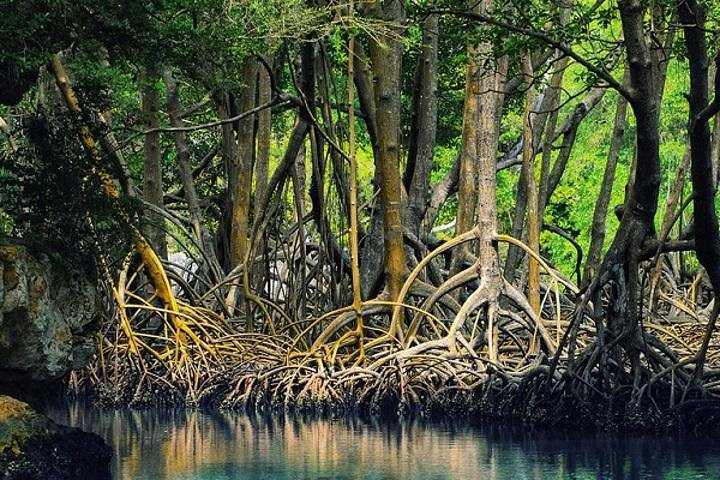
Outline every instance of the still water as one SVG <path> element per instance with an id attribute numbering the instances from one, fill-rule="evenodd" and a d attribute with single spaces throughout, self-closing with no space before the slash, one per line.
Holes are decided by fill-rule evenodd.
<path id="1" fill-rule="evenodd" d="M 392 424 L 358 420 L 313 420 L 294 417 L 276 418 L 249 417 L 238 413 L 207 413 L 177 410 L 112 411 L 73 405 L 49 409 L 48 414 L 57 421 L 98 433 L 114 447 L 113 474 L 115 479 L 129 480 L 332 479 L 374 480 L 387 479 L 439 480 L 452 479 L 694 479 L 699 478 L 720 479 L 720 444 L 708 439 L 689 437 L 594 435 L 538 431 L 531 432 L 508 428 L 474 428 L 459 424 L 413 422 Z"/>

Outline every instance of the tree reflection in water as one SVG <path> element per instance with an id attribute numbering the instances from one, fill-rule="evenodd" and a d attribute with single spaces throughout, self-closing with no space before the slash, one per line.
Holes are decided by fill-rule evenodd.
<path id="1" fill-rule="evenodd" d="M 420 422 L 382 423 L 357 419 L 323 420 L 294 417 L 252 417 L 237 413 L 206 413 L 180 410 L 104 411 L 75 404 L 68 407 L 53 408 L 47 413 L 58 421 L 100 434 L 113 445 L 115 479 L 213 480 L 232 479 L 443 479 L 557 479 L 720 478 L 720 448 L 713 442 L 693 437 L 677 438 L 654 436 L 584 435 L 579 433 L 531 431 L 514 428 L 471 428 L 460 424 Z"/>

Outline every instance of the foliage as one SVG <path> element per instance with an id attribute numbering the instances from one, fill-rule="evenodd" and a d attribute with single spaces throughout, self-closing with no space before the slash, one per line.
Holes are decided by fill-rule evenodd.
<path id="1" fill-rule="evenodd" d="M 56 116 L 48 112 L 39 111 L 25 118 L 24 128 L 27 140 L 16 152 L 5 152 L 0 158 L 0 201 L 3 213 L 11 220 L 3 226 L 2 235 L 17 237 L 42 246 L 68 265 L 79 262 L 89 267 L 94 257 L 88 252 L 122 252 L 127 250 L 129 233 L 118 229 L 111 201 L 102 193 L 97 176 L 89 173 L 93 170 L 86 154 L 80 147 L 72 124 L 74 120 L 67 114 Z M 138 212 L 140 206 L 126 199 L 122 207 L 129 212 Z"/>

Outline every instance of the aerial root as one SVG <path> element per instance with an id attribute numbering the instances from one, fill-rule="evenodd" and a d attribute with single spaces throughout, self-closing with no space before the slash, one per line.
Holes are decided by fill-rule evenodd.
<path id="1" fill-rule="evenodd" d="M 441 409 L 470 409 L 482 404 L 524 413 L 542 411 L 561 419 L 560 405 L 585 405 L 579 398 L 610 402 L 617 395 L 623 395 L 629 361 L 619 346 L 618 333 L 606 330 L 593 316 L 596 298 L 584 297 L 580 314 L 571 302 L 578 289 L 538 257 L 545 281 L 541 312 L 534 312 L 522 291 L 488 269 L 479 261 L 435 287 L 418 281 L 423 268 L 442 253 L 478 237 L 473 230 L 434 250 L 410 272 L 396 299 L 384 296 L 362 302 L 359 312 L 351 306 L 323 312 L 319 304 L 302 319 L 291 313 L 286 299 L 271 301 L 241 285 L 258 330 L 242 333 L 244 311 L 237 316 L 224 300 L 241 271 L 227 277 L 217 285 L 184 278 L 181 291 L 189 300 L 176 299 L 174 308 L 143 284 L 142 267 L 130 275 L 126 262 L 111 289 L 117 321 L 103 331 L 98 359 L 87 376 L 76 376 L 72 386 L 79 391 L 93 385 L 100 401 L 122 405 L 165 402 L 189 405 L 211 402 L 224 407 L 266 410 L 351 411 L 358 409 L 404 413 Z M 694 374 L 703 382 L 702 395 L 720 396 L 720 351 L 716 334 L 707 341 L 706 366 L 701 371 L 695 366 L 708 330 L 703 323 L 647 322 L 634 347 L 640 352 L 638 365 L 646 382 L 633 390 L 628 402 L 678 406 Z M 659 296 L 657 314 L 669 316 L 697 310 L 688 293 L 664 289 Z M 577 356 L 571 369 L 567 343 L 560 342 L 573 327 Z M 495 240 L 524 247 L 522 242 L 498 234 Z M 558 406 L 547 404 L 546 399 L 556 399 Z"/>
<path id="2" fill-rule="evenodd" d="M 395 400 L 403 409 L 416 408 L 436 392 L 464 391 L 479 384 L 489 366 L 500 369 L 521 367 L 520 357 L 526 356 L 531 337 L 538 331 L 549 355 L 554 347 L 542 321 L 531 312 L 522 294 L 497 278 L 481 278 L 478 264 L 458 273 L 437 288 L 418 281 L 418 274 L 439 254 L 477 238 L 477 231 L 462 234 L 429 254 L 408 276 L 397 299 L 382 296 L 362 303 L 359 312 L 349 305 L 309 319 L 291 319 L 279 303 L 269 301 L 243 287 L 244 298 L 255 305 L 262 331 L 238 333 L 228 298 L 234 298 L 243 269 L 231 273 L 215 287 L 200 281 L 206 290 L 190 296 L 199 304 L 163 299 L 163 305 L 158 305 L 156 294 L 146 299 L 140 269 L 132 274 L 123 269 L 113 290 L 120 328 L 105 330 L 93 378 L 106 385 L 105 400 L 109 403 L 141 403 L 149 399 L 143 392 L 159 392 L 170 401 L 197 404 L 211 398 L 228 407 L 301 407 L 305 406 L 367 404 L 377 409 Z M 479 284 L 460 304 L 452 292 L 479 280 Z M 510 300 L 511 305 L 500 308 L 501 294 Z M 183 283 L 183 289 L 193 288 L 191 279 Z M 217 298 L 225 299 L 218 314 Z M 171 290 L 167 282 L 164 296 Z"/>

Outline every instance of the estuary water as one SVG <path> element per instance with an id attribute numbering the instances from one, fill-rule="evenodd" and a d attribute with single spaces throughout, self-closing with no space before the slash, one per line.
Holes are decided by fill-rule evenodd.
<path id="1" fill-rule="evenodd" d="M 357 480 L 533 479 L 720 479 L 720 443 L 706 438 L 691 437 L 635 436 L 542 431 L 503 427 L 477 428 L 455 423 L 402 422 L 388 423 L 356 419 L 322 420 L 297 417 L 251 417 L 238 413 L 209 413 L 179 410 L 100 410 L 78 404 L 49 408 L 47 414 L 56 421 L 98 433 L 114 448 L 113 478 L 120 480 L 350 479 Z"/>

